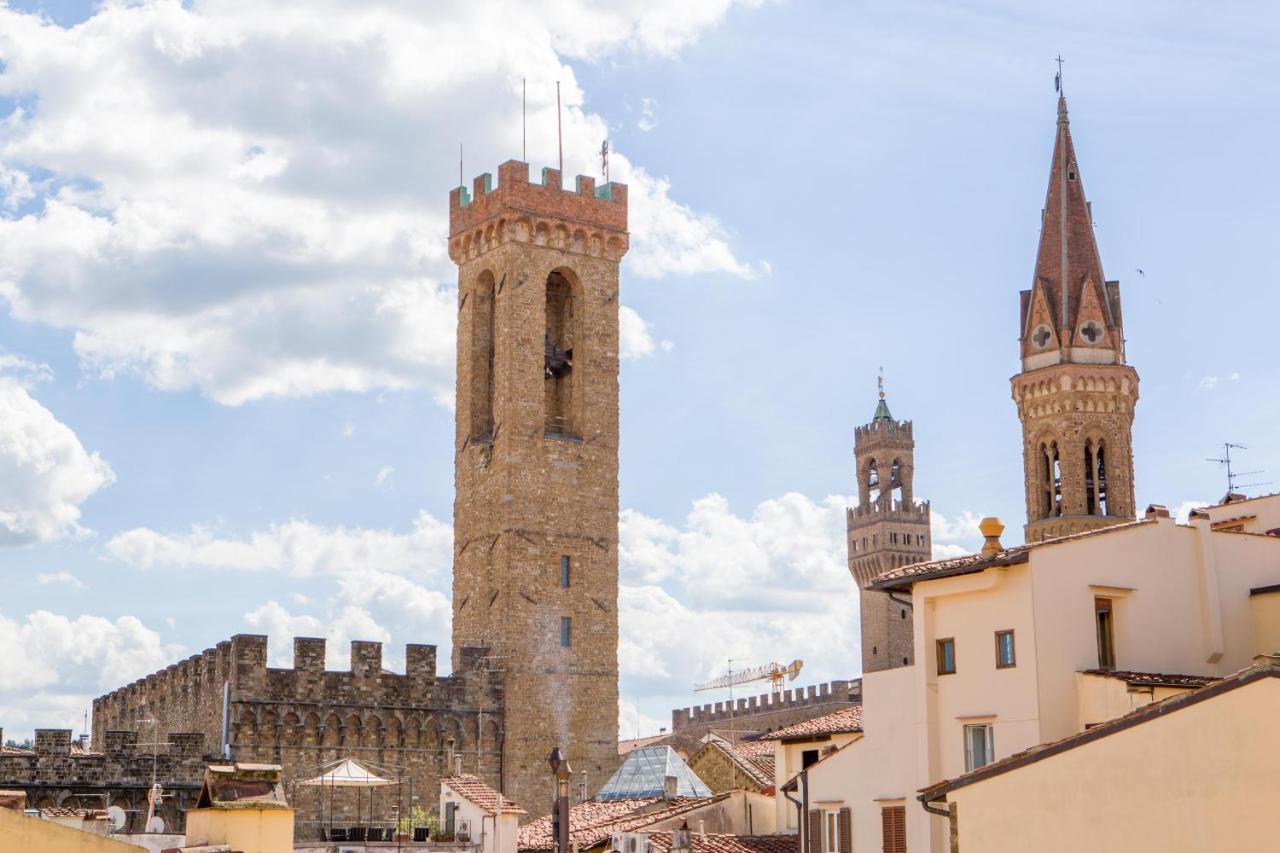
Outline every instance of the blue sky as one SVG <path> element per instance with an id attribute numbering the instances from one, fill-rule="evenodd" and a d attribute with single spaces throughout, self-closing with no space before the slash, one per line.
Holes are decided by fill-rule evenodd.
<path id="1" fill-rule="evenodd" d="M 535 168 L 554 161 L 554 80 L 565 81 L 566 170 L 588 171 L 604 134 L 617 152 L 613 174 L 633 186 L 633 248 L 624 267 L 622 665 L 625 727 L 652 730 L 726 661 L 807 660 L 806 682 L 857 674 L 855 596 L 843 562 L 843 508 L 852 492 L 852 428 L 870 418 L 881 364 L 894 414 L 917 422 L 917 494 L 933 501 L 938 554 L 974 547 L 976 516 L 1001 515 L 1016 542 L 1023 515 L 1018 426 L 1007 379 L 1017 368 L 1017 293 L 1030 283 L 1054 126 L 1053 57 L 1062 52 L 1076 146 L 1108 277 L 1122 280 L 1129 359 L 1143 378 L 1134 434 L 1138 504 L 1216 500 L 1226 488 L 1212 457 L 1228 439 L 1250 445 L 1241 463 L 1280 479 L 1273 319 L 1277 314 L 1276 79 L 1270 67 L 1280 22 L 1270 4 L 1108 3 L 578 3 L 544 8 L 477 3 L 404 4 L 12 3 L 0 6 L 0 638 L 23 652 L 0 664 L 0 723 L 8 736 L 42 725 L 77 725 L 88 698 L 243 630 L 271 633 L 273 657 L 287 657 L 292 633 L 328 635 L 338 664 L 348 639 L 384 639 L 394 667 L 404 642 L 448 642 L 449 521 L 452 498 L 453 269 L 442 251 L 446 206 L 462 142 L 467 178 L 519 153 L 519 78 L 530 79 L 530 160 Z"/>

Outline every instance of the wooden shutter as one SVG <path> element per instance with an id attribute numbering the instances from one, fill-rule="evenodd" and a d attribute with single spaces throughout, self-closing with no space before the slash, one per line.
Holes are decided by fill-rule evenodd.
<path id="1" fill-rule="evenodd" d="M 852 831 L 851 810 L 847 807 L 839 809 L 838 820 L 839 846 L 839 853 L 852 853 Z"/>
<path id="2" fill-rule="evenodd" d="M 821 810 L 810 810 L 809 815 L 809 826 L 807 842 L 807 849 L 806 853 L 823 853 L 822 836 L 822 814 Z"/>
<path id="3" fill-rule="evenodd" d="M 905 816 L 905 806 L 900 806 L 882 807 L 882 825 L 883 847 L 884 853 L 906 853 Z"/>

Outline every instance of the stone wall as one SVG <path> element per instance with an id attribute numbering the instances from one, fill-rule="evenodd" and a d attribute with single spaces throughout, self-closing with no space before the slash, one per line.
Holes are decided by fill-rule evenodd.
<path id="1" fill-rule="evenodd" d="M 233 760 L 282 764 L 290 801 L 297 809 L 299 839 L 313 836 L 330 800 L 317 788 L 297 785 L 324 772 L 327 764 L 350 756 L 384 777 L 402 780 L 402 784 L 375 792 L 372 807 L 374 819 L 387 819 L 414 803 L 433 813 L 438 799 L 438 779 L 457 766 L 495 783 L 500 775 L 503 734 L 501 677 L 484 649 L 466 648 L 459 651 L 459 666 L 451 677 L 437 678 L 435 646 L 407 645 L 405 674 L 383 670 L 381 643 L 352 641 L 350 670 L 338 672 L 325 669 L 325 640 L 295 637 L 293 668 L 268 668 L 267 637 L 241 634 L 194 659 L 169 669 L 94 701 L 95 732 L 101 719 L 124 722 L 153 717 L 182 720 L 218 734 L 222 726 L 222 684 L 212 676 L 222 677 L 230 685 L 227 712 L 230 756 Z M 370 811 L 369 791 L 333 793 L 334 818 L 339 822 L 364 819 Z M 205 697 L 212 707 L 200 707 L 196 697 Z"/>
<path id="2" fill-rule="evenodd" d="M 129 818 L 128 830 L 143 831 L 148 805 L 147 793 L 154 777 L 165 787 L 159 813 L 169 829 L 180 829 L 184 823 L 184 809 L 193 806 L 202 782 L 206 758 L 202 733 L 169 733 L 159 728 L 154 747 L 150 728 L 141 742 L 137 731 L 105 731 L 96 751 L 85 752 L 72 742 L 70 730 L 37 729 L 33 750 L 7 748 L 0 752 L 0 789 L 24 790 L 29 808 L 78 808 L 99 809 L 119 805 Z"/>
<path id="3" fill-rule="evenodd" d="M 698 729 L 728 728 L 731 722 L 737 730 L 768 732 L 835 711 L 847 706 L 861 703 L 861 679 L 836 680 L 829 683 L 782 691 L 778 694 L 769 693 L 737 699 L 734 703 L 722 702 L 672 711 L 672 732 Z"/>

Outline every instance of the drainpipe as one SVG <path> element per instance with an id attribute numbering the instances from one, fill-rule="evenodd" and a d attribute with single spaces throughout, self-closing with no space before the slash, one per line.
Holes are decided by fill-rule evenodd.
<path id="1" fill-rule="evenodd" d="M 930 801 L 922 794 L 919 799 L 925 811 L 932 814 L 950 818 L 951 814 L 949 808 L 942 808 L 931 805 Z M 943 802 L 945 802 L 945 794 L 944 797 Z"/>
<path id="2" fill-rule="evenodd" d="M 803 787 L 802 800 L 797 800 L 784 788 L 782 792 L 786 799 L 795 805 L 798 813 L 797 822 L 799 835 L 801 840 L 800 853 L 810 853 L 806 844 L 808 828 L 807 822 L 808 804 L 807 770 L 803 770 L 796 776 L 799 780 L 798 785 Z"/>

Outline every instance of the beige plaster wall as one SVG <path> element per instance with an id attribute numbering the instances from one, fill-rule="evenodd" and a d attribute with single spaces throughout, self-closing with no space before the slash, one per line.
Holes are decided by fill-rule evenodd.
<path id="1" fill-rule="evenodd" d="M 294 834 L 294 814 L 292 809 L 243 809 L 208 808 L 187 810 L 187 842 L 188 846 L 225 844 L 242 853 L 292 853 Z"/>
<path id="2" fill-rule="evenodd" d="M 1280 591 L 1250 596 L 1249 604 L 1254 644 L 1255 654 L 1275 654 L 1280 651 Z"/>
<path id="3" fill-rule="evenodd" d="M 833 746 L 840 747 L 860 737 L 859 733 L 838 733 L 826 738 L 789 743 L 775 742 L 775 790 L 781 792 L 783 786 L 803 769 L 803 751 L 815 749 L 821 752 Z M 779 793 L 775 802 L 777 832 L 798 833 L 795 806 Z"/>
<path id="4" fill-rule="evenodd" d="M 12 810 L 0 808 L 0 853 L 100 853 L 137 853 L 139 848 L 110 838 L 60 825 L 54 822 L 27 816 Z"/>
<path id="5" fill-rule="evenodd" d="M 1076 684 L 1078 707 L 1077 732 L 1089 727 L 1126 714 L 1139 707 L 1185 692 L 1187 688 L 1157 687 L 1131 689 L 1124 680 L 1106 676 L 1076 673 Z"/>
<path id="6" fill-rule="evenodd" d="M 1274 770 L 1280 751 L 1280 729 L 1274 723 L 1280 703 L 1280 679 L 1267 678 L 1024 767 L 951 792 L 949 799 L 958 804 L 960 850 L 988 853 L 1034 850 L 1047 853 L 1087 850 L 1096 852 L 1141 850 L 1181 851 L 1273 849 L 1275 839 L 1274 804 L 1280 796 L 1280 775 Z"/>
<path id="7" fill-rule="evenodd" d="M 473 802 L 455 791 L 448 785 L 442 783 L 439 800 L 439 814 L 443 816 L 446 812 L 445 803 L 451 801 L 456 803 L 455 824 L 459 820 L 467 822 L 473 843 L 480 844 L 480 853 L 517 853 L 518 814 L 504 814 L 500 819 L 500 825 L 496 826 L 493 816 Z"/>

